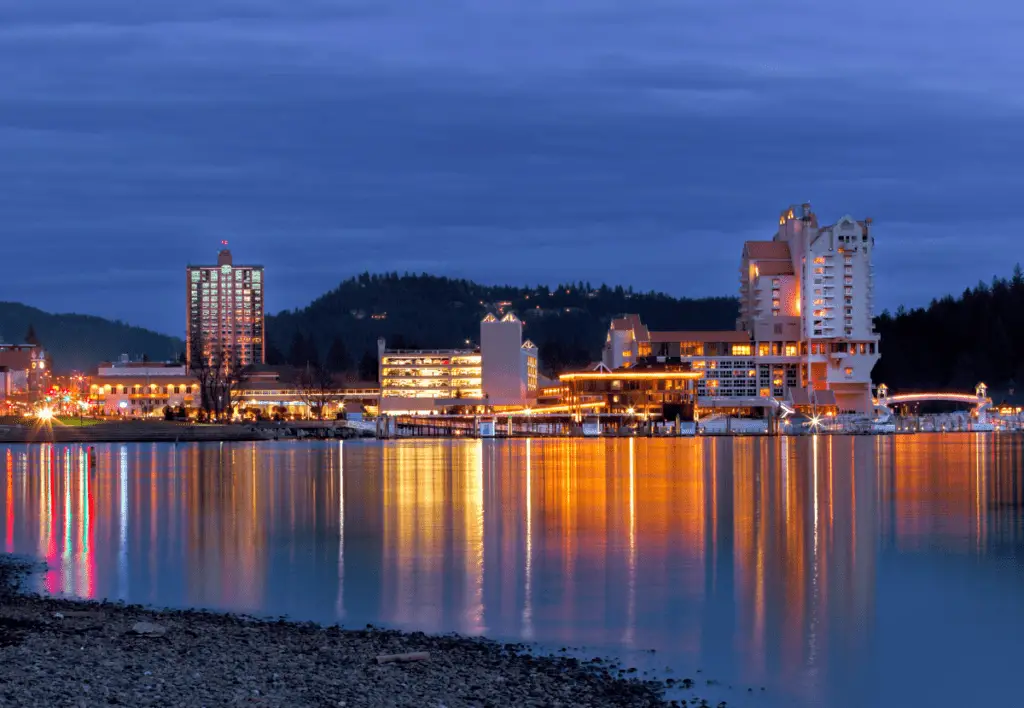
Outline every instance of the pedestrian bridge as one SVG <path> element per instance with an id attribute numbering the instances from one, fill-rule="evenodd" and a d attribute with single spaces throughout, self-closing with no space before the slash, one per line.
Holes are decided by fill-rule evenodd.
<path id="1" fill-rule="evenodd" d="M 987 422 L 987 410 L 992 404 L 991 398 L 987 396 L 987 387 L 984 383 L 980 383 L 976 386 L 974 394 L 964 394 L 945 392 L 930 392 L 889 395 L 887 386 L 880 384 L 877 389 L 877 397 L 874 401 L 876 408 L 887 414 L 891 415 L 891 406 L 911 403 L 930 402 L 949 402 L 965 404 L 974 406 L 974 410 L 980 422 Z"/>

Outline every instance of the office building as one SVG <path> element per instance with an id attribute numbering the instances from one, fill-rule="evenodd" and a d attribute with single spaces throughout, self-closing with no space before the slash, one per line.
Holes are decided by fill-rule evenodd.
<path id="1" fill-rule="evenodd" d="M 872 411 L 871 371 L 880 356 L 879 337 L 873 326 L 873 239 L 870 219 L 857 221 L 847 215 L 831 226 L 820 226 L 808 203 L 782 211 L 777 232 L 769 241 L 749 241 L 743 245 L 740 272 L 740 309 L 736 331 L 702 332 L 652 332 L 633 314 L 612 321 L 604 349 L 603 362 L 609 369 L 628 368 L 644 361 L 677 361 L 705 374 L 696 384 L 702 405 L 758 405 L 770 400 L 787 401 L 799 408 L 814 408 L 864 414 Z"/>
<path id="2" fill-rule="evenodd" d="M 511 312 L 500 319 L 488 314 L 481 323 L 480 346 L 475 348 L 417 350 L 387 349 L 385 339 L 378 340 L 378 357 L 380 372 L 380 410 L 386 413 L 409 412 L 439 412 L 450 409 L 472 407 L 517 408 L 528 404 L 536 395 L 538 380 L 537 348 L 528 340 L 523 342 L 521 321 Z"/>
<path id="3" fill-rule="evenodd" d="M 264 270 L 262 266 L 234 264 L 231 252 L 226 247 L 228 242 L 222 242 L 223 248 L 219 253 L 216 265 L 187 267 L 186 299 L 187 305 L 187 356 L 190 367 L 194 356 L 201 352 L 208 361 L 244 365 L 262 364 L 265 359 L 264 320 Z"/>

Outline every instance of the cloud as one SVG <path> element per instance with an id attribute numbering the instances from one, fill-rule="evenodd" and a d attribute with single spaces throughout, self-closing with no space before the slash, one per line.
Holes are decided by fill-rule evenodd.
<path id="1" fill-rule="evenodd" d="M 601 279 L 682 294 L 730 294 L 742 240 L 770 236 L 778 211 L 790 203 L 811 200 L 826 223 L 846 213 L 875 217 L 880 306 L 924 302 L 938 285 L 959 290 L 1008 260 L 999 255 L 1014 247 L 1022 184 L 1017 62 L 1002 59 L 1024 9 L 994 2 L 934 4 L 924 13 L 874 0 L 854 5 L 809 0 L 693 2 L 456 1 L 409 2 L 138 2 L 44 0 L 0 6 L 0 222 L 11 236 L 7 254 L 26 265 L 0 282 L 0 297 L 63 310 L 75 306 L 176 332 L 181 318 L 179 284 L 185 263 L 209 259 L 221 238 L 229 238 L 238 257 L 268 266 L 268 303 L 274 309 L 298 307 L 354 272 L 423 269 L 494 282 Z M 81 289 L 60 288 L 62 277 Z"/>

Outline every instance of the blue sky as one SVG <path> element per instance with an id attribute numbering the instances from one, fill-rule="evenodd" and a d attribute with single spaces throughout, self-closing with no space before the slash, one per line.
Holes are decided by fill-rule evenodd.
<path id="1" fill-rule="evenodd" d="M 297 307 L 360 271 L 425 271 L 493 282 L 607 281 L 684 295 L 733 294 L 741 242 L 769 236 L 784 205 L 810 200 L 824 223 L 848 213 L 875 218 L 878 306 L 916 305 L 1010 270 L 1021 257 L 1017 227 L 1024 210 L 1020 39 L 1024 5 L 994 0 L 911 2 L 807 0 L 588 0 L 375 0 L 177 0 L 174 4 L 123 0 L 35 0 L 0 5 L 0 227 L 3 239 L 0 297 L 54 310 L 90 312 L 181 334 L 185 263 L 212 261 L 220 239 L 229 239 L 237 260 L 266 265 L 270 310 Z"/>

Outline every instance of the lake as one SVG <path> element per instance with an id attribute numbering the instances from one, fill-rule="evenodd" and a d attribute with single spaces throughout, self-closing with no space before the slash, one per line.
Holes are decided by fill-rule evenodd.
<path id="1" fill-rule="evenodd" d="M 452 632 L 539 643 L 543 648 L 582 647 L 585 655 L 618 655 L 643 670 L 722 683 L 701 692 L 736 706 L 797 706 L 1018 705 L 1020 659 L 1024 654 L 1024 482 L 1021 437 L 980 433 L 883 437 L 808 436 L 796 438 L 450 440 L 368 442 L 96 445 L 92 464 L 84 446 L 0 445 L 0 549 L 45 559 L 50 569 L 36 581 L 45 592 L 176 607 L 195 606 L 361 627 L 367 623 L 439 633 Z"/>

